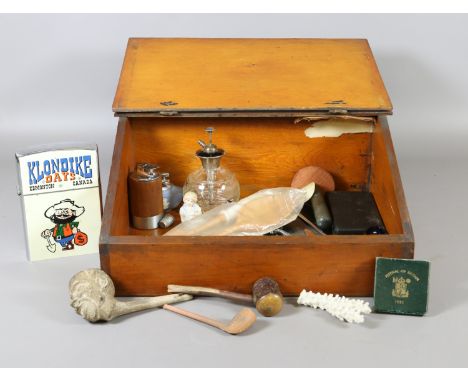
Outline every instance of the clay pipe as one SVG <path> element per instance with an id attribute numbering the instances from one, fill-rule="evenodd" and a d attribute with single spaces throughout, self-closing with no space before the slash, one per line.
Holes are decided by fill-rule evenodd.
<path id="1" fill-rule="evenodd" d="M 243 294 L 211 288 L 194 286 L 168 285 L 168 292 L 173 293 L 186 293 L 191 295 L 206 296 L 216 296 L 242 302 L 246 302 L 255 304 L 257 310 L 263 315 L 269 317 L 276 315 L 281 311 L 283 304 L 283 298 L 278 284 L 274 279 L 267 277 L 263 277 L 255 282 L 252 289 L 252 295 L 248 294 Z"/>
<path id="2" fill-rule="evenodd" d="M 164 305 L 163 309 L 171 311 L 190 318 L 199 321 L 217 328 L 222 330 L 230 334 L 237 334 L 241 333 L 245 331 L 253 325 L 256 320 L 256 316 L 254 312 L 248 308 L 244 308 L 227 324 L 218 321 L 183 309 L 169 305 Z"/>
<path id="3" fill-rule="evenodd" d="M 70 303 L 77 313 L 90 322 L 105 321 L 109 321 L 119 316 L 130 313 L 163 306 L 164 304 L 168 304 L 185 301 L 192 299 L 192 295 L 182 294 L 176 294 L 156 297 L 138 298 L 128 301 L 119 301 L 114 298 L 115 292 L 115 287 L 110 277 L 103 271 L 99 269 L 88 269 L 75 274 L 70 281 L 69 285 Z"/>

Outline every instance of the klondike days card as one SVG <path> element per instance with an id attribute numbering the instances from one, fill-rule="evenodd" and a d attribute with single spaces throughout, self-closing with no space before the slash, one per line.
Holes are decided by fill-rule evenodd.
<path id="1" fill-rule="evenodd" d="M 16 154 L 18 164 L 19 182 L 18 192 L 22 200 L 26 238 L 29 257 L 31 261 L 50 259 L 97 253 L 98 249 L 101 220 L 101 202 L 97 147 L 93 145 L 82 145 L 64 144 L 28 150 Z"/>

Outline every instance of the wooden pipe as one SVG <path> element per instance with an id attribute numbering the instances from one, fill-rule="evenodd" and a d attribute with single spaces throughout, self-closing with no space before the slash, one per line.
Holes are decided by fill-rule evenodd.
<path id="1" fill-rule="evenodd" d="M 223 297 L 232 300 L 251 303 L 255 304 L 257 310 L 264 316 L 269 317 L 276 315 L 282 310 L 283 302 L 283 298 L 278 284 L 274 279 L 267 277 L 263 277 L 255 282 L 252 289 L 252 294 L 244 294 L 228 291 L 213 288 L 194 286 L 168 285 L 168 292 L 173 293 L 185 293 L 190 295 Z"/>
<path id="2" fill-rule="evenodd" d="M 164 305 L 162 309 L 168 310 L 173 312 L 204 323 L 210 325 L 230 334 L 239 334 L 245 331 L 253 325 L 256 320 L 256 316 L 254 312 L 248 308 L 244 308 L 227 324 L 218 321 L 174 306 L 168 305 Z"/>

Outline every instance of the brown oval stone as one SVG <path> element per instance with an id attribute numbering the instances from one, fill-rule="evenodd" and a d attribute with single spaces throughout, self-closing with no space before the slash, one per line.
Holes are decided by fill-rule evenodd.
<path id="1" fill-rule="evenodd" d="M 313 182 L 318 186 L 322 188 L 326 192 L 330 192 L 335 190 L 335 183 L 332 175 L 325 170 L 319 167 L 315 166 L 309 166 L 301 169 L 295 174 L 293 178 L 291 183 L 291 187 L 298 188 L 302 188 L 307 185 Z"/>
<path id="2" fill-rule="evenodd" d="M 263 316 L 270 317 L 274 316 L 279 313 L 282 309 L 283 304 L 283 300 L 281 296 L 277 294 L 272 293 L 268 293 L 268 294 L 260 298 L 256 303 L 256 308 Z"/>

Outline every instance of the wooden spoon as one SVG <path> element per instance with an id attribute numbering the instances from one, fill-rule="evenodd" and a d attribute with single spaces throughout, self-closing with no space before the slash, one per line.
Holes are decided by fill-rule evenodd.
<path id="1" fill-rule="evenodd" d="M 248 308 L 244 308 L 227 324 L 223 323 L 183 309 L 167 304 L 163 306 L 163 309 L 171 311 L 190 318 L 210 325 L 230 334 L 237 334 L 241 333 L 245 331 L 253 325 L 256 320 L 256 316 L 254 312 Z"/>

